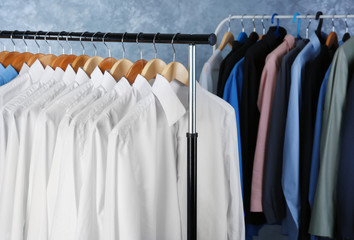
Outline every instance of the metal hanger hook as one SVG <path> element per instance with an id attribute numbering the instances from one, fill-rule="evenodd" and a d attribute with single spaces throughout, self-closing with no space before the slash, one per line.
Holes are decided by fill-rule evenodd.
<path id="1" fill-rule="evenodd" d="M 335 32 L 335 28 L 334 21 L 335 13 L 332 17 L 332 32 Z"/>
<path id="2" fill-rule="evenodd" d="M 61 33 L 63 32 L 59 32 L 57 36 L 57 41 L 60 46 L 61 46 L 62 50 L 62 54 L 65 54 L 65 51 L 63 45 L 60 43 L 59 39 L 60 33 Z"/>
<path id="3" fill-rule="evenodd" d="M 252 17 L 253 28 L 253 32 L 256 32 L 255 17 L 258 15 L 254 15 L 253 19 Z"/>
<path id="4" fill-rule="evenodd" d="M 69 32 L 66 36 L 66 41 L 67 45 L 69 45 L 70 49 L 70 53 L 72 56 L 73 52 L 73 49 L 71 44 L 69 43 L 68 39 L 69 35 L 73 32 Z"/>
<path id="5" fill-rule="evenodd" d="M 266 30 L 265 26 L 264 25 L 264 16 L 266 15 L 263 15 L 261 20 L 262 26 L 263 36 L 265 34 Z"/>
<path id="6" fill-rule="evenodd" d="M 153 40 L 153 45 L 155 52 L 155 60 L 157 57 L 157 50 L 155 42 L 156 40 L 157 35 L 161 34 L 159 32 L 155 34 Z"/>
<path id="7" fill-rule="evenodd" d="M 177 35 L 181 33 L 176 33 L 173 37 L 171 43 L 173 51 L 173 62 L 175 62 L 176 52 L 175 51 L 174 44 L 174 40 Z"/>
<path id="8" fill-rule="evenodd" d="M 103 39 L 103 44 L 107 47 L 108 51 L 108 56 L 111 57 L 111 50 L 105 42 L 105 36 L 110 33 L 112 32 L 108 32 L 104 34 Z"/>
<path id="9" fill-rule="evenodd" d="M 47 36 L 49 32 L 47 32 L 44 37 L 44 39 L 47 44 L 49 48 L 49 54 L 53 54 L 52 53 L 51 45 L 48 43 L 47 39 Z"/>
<path id="10" fill-rule="evenodd" d="M 309 35 L 309 28 L 311 24 L 312 20 L 313 19 L 309 18 L 309 22 L 306 28 L 306 39 L 308 39 Z M 307 13 L 306 18 L 308 18 L 309 14 L 308 15 Z"/>
<path id="11" fill-rule="evenodd" d="M 6 51 L 6 46 L 1 40 L 0 42 L 3 46 L 3 51 Z M 2 32 L 4 31 L 0 31 L 0 35 Z"/>
<path id="12" fill-rule="evenodd" d="M 136 41 L 137 44 L 140 52 L 140 59 L 143 59 L 142 55 L 143 57 L 142 50 L 138 41 L 139 40 L 139 36 L 143 33 L 141 32 L 137 34 Z"/>
<path id="13" fill-rule="evenodd" d="M 38 31 L 37 31 L 34 36 L 34 40 L 37 46 L 37 53 L 41 52 L 40 51 L 40 46 L 37 41 L 36 39 L 37 37 Z"/>
<path id="14" fill-rule="evenodd" d="M 242 33 L 243 32 L 245 32 L 244 24 L 243 22 L 244 18 L 243 20 L 244 16 L 243 14 L 241 17 Z"/>
<path id="15" fill-rule="evenodd" d="M 83 55 L 85 55 L 85 48 L 83 44 L 81 38 L 82 40 L 82 36 L 86 33 L 88 32 L 83 32 L 80 36 L 79 41 L 80 39 L 80 43 L 82 47 L 83 51 Z"/>
<path id="16" fill-rule="evenodd" d="M 29 30 L 25 31 L 22 37 L 22 39 L 26 47 L 25 48 L 25 52 L 28 52 L 28 46 L 25 40 L 25 35 L 28 31 Z"/>
<path id="17" fill-rule="evenodd" d="M 123 52 L 123 60 L 125 57 L 125 49 L 124 42 L 124 38 L 127 32 L 123 33 L 123 35 L 121 41 Z"/>
<path id="18" fill-rule="evenodd" d="M 231 30 L 231 19 L 232 15 L 230 14 L 229 13 L 228 24 L 228 32 L 232 31 Z"/>
<path id="19" fill-rule="evenodd" d="M 344 21 L 345 23 L 346 28 L 345 32 L 348 33 L 349 33 L 349 28 L 347 22 L 347 18 L 348 14 L 347 14 Z"/>
<path id="20" fill-rule="evenodd" d="M 100 32 L 97 32 L 93 34 L 91 38 L 91 42 L 93 45 L 95 49 L 95 56 L 97 56 L 97 48 L 94 43 L 93 41 L 93 37 L 98 33 Z"/>
<path id="21" fill-rule="evenodd" d="M 16 45 L 13 39 L 13 36 L 14 32 L 18 31 L 16 30 L 12 32 L 10 36 L 10 38 L 13 44 L 13 51 L 16 51 Z"/>

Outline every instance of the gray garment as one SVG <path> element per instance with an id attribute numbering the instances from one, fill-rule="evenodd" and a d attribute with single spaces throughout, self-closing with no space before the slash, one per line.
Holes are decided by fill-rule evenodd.
<path id="1" fill-rule="evenodd" d="M 329 76 L 324 108 L 322 124 L 320 150 L 320 167 L 317 186 L 311 220 L 309 232 L 314 235 L 331 238 L 335 238 L 336 200 L 337 180 L 338 172 L 340 137 L 343 113 L 344 109 L 348 86 L 349 78 L 351 74 L 350 66 L 354 65 L 354 37 L 342 45 L 337 51 L 333 59 L 331 71 Z"/>

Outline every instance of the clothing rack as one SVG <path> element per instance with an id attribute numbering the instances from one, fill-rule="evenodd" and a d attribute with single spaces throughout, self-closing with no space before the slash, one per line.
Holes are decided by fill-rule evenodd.
<path id="1" fill-rule="evenodd" d="M 316 19 L 316 15 L 275 15 L 273 18 L 273 15 L 260 15 L 254 14 L 256 15 L 231 15 L 220 22 L 215 31 L 215 35 L 218 37 L 220 31 L 225 24 L 228 23 L 230 24 L 231 20 L 235 20 L 235 19 L 243 21 L 243 19 L 250 19 L 254 22 L 254 19 L 261 19 L 262 21 L 265 19 L 294 19 L 307 19 L 311 20 L 312 19 Z M 345 21 L 349 18 L 354 18 L 354 14 L 338 15 L 334 14 L 336 15 L 320 15 L 319 18 L 322 19 L 345 19 Z M 213 48 L 214 53 L 217 48 L 217 42 L 213 47 Z M 230 25 L 229 28 L 230 30 Z"/>
<path id="2" fill-rule="evenodd" d="M 60 40 L 66 40 L 69 36 L 71 41 L 91 41 L 120 42 L 159 43 L 172 44 L 189 44 L 189 50 L 189 120 L 188 133 L 186 134 L 187 140 L 187 175 L 188 179 L 187 184 L 187 240 L 197 240 L 197 139 L 198 135 L 196 131 L 196 90 L 195 67 L 195 63 L 196 45 L 205 44 L 214 45 L 216 42 L 216 38 L 215 34 L 171 34 L 137 33 L 103 33 L 99 32 L 95 33 L 85 32 L 65 32 L 23 31 L 0 31 L 0 38 L 21 39 L 29 39 Z"/>

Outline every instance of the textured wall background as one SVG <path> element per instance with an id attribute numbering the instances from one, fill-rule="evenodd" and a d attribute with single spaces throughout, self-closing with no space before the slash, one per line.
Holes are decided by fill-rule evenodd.
<path id="1" fill-rule="evenodd" d="M 297 11 L 302 14 L 313 13 L 320 10 L 327 14 L 339 13 L 343 14 L 354 13 L 354 7 L 353 0 L 315 0 L 311 1 L 305 0 L 240 0 L 236 1 L 230 0 L 177 0 L 173 1 L 151 0 L 131 0 L 127 1 L 111 0 L 61 0 L 55 1 L 39 0 L 35 1 L 27 0 L 1 0 L 0 5 L 1 18 L 0 29 L 13 30 L 23 30 L 74 31 L 127 32 L 158 32 L 209 33 L 214 32 L 219 22 L 230 14 L 271 14 L 275 12 L 282 14 L 293 14 Z M 212 48 L 208 46 L 198 46 L 197 51 L 197 77 L 204 63 L 212 53 Z M 170 45 L 158 45 L 158 56 L 168 63 L 172 60 L 172 50 Z M 176 60 L 188 65 L 188 46 L 177 46 Z M 140 55 L 136 44 L 126 44 L 126 56 L 132 60 L 138 59 Z M 144 58 L 148 60 L 154 57 L 153 45 L 149 44 L 142 44 Z M 113 57 L 119 58 L 123 55 L 120 44 L 110 43 Z M 290 20 L 284 20 L 280 23 L 288 28 L 288 32 L 295 33 L 297 24 L 292 24 Z M 233 20 L 231 24 L 232 31 L 236 37 L 241 30 L 240 21 Z M 109 54 L 103 44 L 97 43 L 98 54 L 104 57 Z M 343 32 L 345 27 L 343 21 L 336 20 L 337 31 Z M 57 55 L 61 53 L 58 43 L 52 41 L 53 52 Z M 246 32 L 252 32 L 252 25 L 251 20 L 245 21 Z M 74 53 L 81 54 L 81 48 L 78 43 L 73 43 Z M 94 54 L 93 46 L 89 43 L 85 43 L 88 54 Z M 47 52 L 48 48 L 44 41 L 39 41 L 41 45 L 41 51 Z M 24 43 L 20 40 L 15 40 L 19 50 L 24 49 Z M 30 50 L 37 51 L 33 41 L 28 41 Z M 350 20 L 348 22 L 350 29 L 354 35 L 354 21 Z M 327 20 L 324 29 L 329 33 L 331 21 Z M 302 22 L 302 33 L 304 37 L 307 21 Z M 260 21 L 256 21 L 257 31 L 262 33 Z M 317 24 L 314 20 L 310 30 L 316 29 Z M 4 40 L 9 49 L 12 45 L 9 40 Z M 266 28 L 270 27 L 270 22 L 265 21 Z M 64 44 L 67 51 L 69 50 L 68 45 Z M 227 25 L 223 30 L 227 31 Z M 226 49 L 225 53 L 230 49 Z"/>
<path id="2" fill-rule="evenodd" d="M 0 29 L 13 30 L 72 31 L 129 32 L 209 33 L 214 32 L 219 22 L 230 14 L 271 14 L 275 12 L 282 14 L 293 14 L 297 12 L 304 14 L 313 14 L 320 10 L 327 14 L 341 14 L 354 13 L 354 0 L 232 0 L 177 0 L 173 1 L 151 0 L 131 0 L 127 1 L 109 0 L 59 0 L 54 2 L 45 0 L 32 1 L 28 0 L 1 0 L 0 5 Z M 212 53 L 212 46 L 198 46 L 197 51 L 197 78 L 204 63 Z M 280 235 L 280 227 L 274 226 L 263 228 L 258 239 L 284 239 Z M 158 56 L 168 63 L 172 60 L 172 50 L 170 45 L 158 45 Z M 176 46 L 176 60 L 182 62 L 187 66 L 188 56 L 188 46 Z M 126 57 L 136 61 L 140 55 L 136 44 L 131 43 L 126 45 Z M 149 44 L 142 44 L 143 57 L 148 60 L 154 57 L 153 45 Z M 118 58 L 122 57 L 122 49 L 119 43 L 108 43 L 112 51 L 112 56 Z M 285 26 L 290 33 L 296 33 L 296 25 L 289 20 L 282 20 L 281 25 Z M 337 32 L 341 39 L 345 28 L 344 22 L 336 19 L 335 23 Z M 237 36 L 241 30 L 240 21 L 233 20 L 231 24 L 231 31 Z M 97 43 L 98 54 L 104 57 L 108 56 L 108 52 L 102 43 Z M 52 41 L 53 52 L 61 55 L 61 49 L 56 41 Z M 78 42 L 73 42 L 74 54 L 80 54 L 82 50 Z M 252 25 L 251 20 L 244 20 L 247 33 L 252 31 Z M 323 30 L 327 32 L 331 32 L 331 20 L 326 20 Z M 94 53 L 91 43 L 85 43 L 86 49 L 89 55 Z M 354 20 L 348 20 L 350 31 L 354 36 Z M 44 41 L 40 41 L 42 52 L 48 52 L 48 47 Z M 38 50 L 33 41 L 28 41 L 30 51 Z M 308 21 L 303 20 L 302 24 L 301 33 L 303 37 Z M 22 40 L 15 40 L 18 48 L 23 51 L 24 47 Z M 258 34 L 262 31 L 260 21 L 256 21 Z M 8 48 L 12 48 L 11 40 L 3 40 Z M 310 28 L 311 33 L 318 25 L 314 20 Z M 265 21 L 266 28 L 270 27 L 270 22 Z M 226 25 L 220 35 L 228 29 Z M 63 43 L 68 52 L 69 46 Z M 226 55 L 229 48 L 224 50 Z"/>

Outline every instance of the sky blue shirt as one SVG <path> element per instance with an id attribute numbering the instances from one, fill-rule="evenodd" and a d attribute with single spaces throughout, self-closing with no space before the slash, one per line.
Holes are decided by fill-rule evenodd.
<path id="1" fill-rule="evenodd" d="M 226 82 L 224 90 L 223 99 L 229 103 L 230 103 L 233 108 L 235 109 L 236 119 L 237 130 L 238 146 L 238 150 L 240 170 L 241 185 L 242 193 L 242 198 L 243 196 L 243 183 L 242 166 L 242 162 L 241 139 L 240 119 L 239 108 L 239 104 L 238 104 L 241 100 L 242 85 L 243 75 L 243 67 L 245 64 L 245 58 L 242 58 L 239 62 L 238 61 L 232 70 L 229 77 Z"/>
<path id="2" fill-rule="evenodd" d="M 17 71 L 16 71 L 11 65 L 7 66 L 5 70 L 2 73 L 0 69 L 0 86 L 1 86 L 9 82 L 13 79 L 18 75 Z"/>
<path id="3" fill-rule="evenodd" d="M 0 76 L 4 73 L 5 69 L 4 67 L 0 62 Z"/>
<path id="4" fill-rule="evenodd" d="M 288 228 L 291 229 L 296 229 L 296 233 L 288 233 L 292 236 L 296 236 L 297 240 L 299 225 L 300 201 L 300 197 L 299 160 L 300 147 L 299 143 L 300 135 L 299 121 L 301 101 L 301 81 L 304 77 L 305 72 L 304 69 L 305 64 L 313 60 L 319 55 L 321 48 L 321 44 L 316 34 L 313 34 L 310 38 L 310 42 L 305 47 L 297 56 L 291 68 L 291 83 L 287 117 L 286 124 L 284 141 L 283 162 L 282 185 L 286 202 L 292 216 L 287 215 L 287 217 L 292 217 L 297 228 Z"/>
<path id="5" fill-rule="evenodd" d="M 244 58 L 242 58 L 233 68 L 226 82 L 223 95 L 223 99 L 229 103 L 234 108 L 236 116 L 237 131 L 238 137 L 239 160 L 240 174 L 241 182 L 242 196 L 243 194 L 243 185 L 242 162 L 241 139 L 240 132 L 239 107 L 239 103 L 241 100 L 242 84 L 243 78 Z"/>

